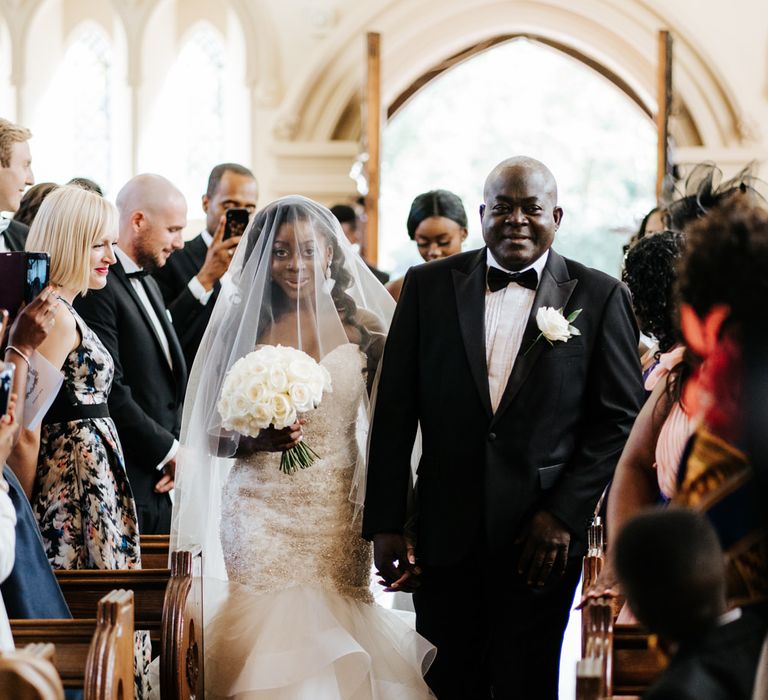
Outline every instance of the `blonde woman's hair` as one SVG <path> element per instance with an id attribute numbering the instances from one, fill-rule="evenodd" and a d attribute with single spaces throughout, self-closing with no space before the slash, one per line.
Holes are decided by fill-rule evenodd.
<path id="1" fill-rule="evenodd" d="M 90 254 L 92 246 L 107 232 L 117 231 L 117 211 L 113 205 L 98 195 L 77 186 L 66 185 L 57 188 L 45 198 L 31 226 L 25 247 L 26 251 L 47 252 L 50 256 L 50 283 L 60 286 L 75 289 L 82 295 L 88 290 L 90 277 Z"/>
<path id="2" fill-rule="evenodd" d="M 28 141 L 32 136 L 31 131 L 24 127 L 15 124 L 5 119 L 0 118 L 0 166 L 7 168 L 10 164 L 13 143 Z"/>

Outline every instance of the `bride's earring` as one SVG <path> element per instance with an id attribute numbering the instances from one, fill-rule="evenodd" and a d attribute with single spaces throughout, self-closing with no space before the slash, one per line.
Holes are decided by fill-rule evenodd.
<path id="1" fill-rule="evenodd" d="M 331 267 L 330 261 L 326 269 L 325 274 L 324 288 L 330 295 L 335 285 L 335 281 L 331 276 Z"/>

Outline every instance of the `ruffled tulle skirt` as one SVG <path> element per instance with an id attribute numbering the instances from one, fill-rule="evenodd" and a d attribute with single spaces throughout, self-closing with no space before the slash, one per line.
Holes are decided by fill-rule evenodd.
<path id="1" fill-rule="evenodd" d="M 434 656 L 435 649 L 396 614 L 377 605 L 356 600 L 319 587 L 297 586 L 276 592 L 260 593 L 238 584 L 206 579 L 205 668 L 207 698 L 236 698 L 240 700 L 411 700 L 433 697 L 422 678 Z"/>

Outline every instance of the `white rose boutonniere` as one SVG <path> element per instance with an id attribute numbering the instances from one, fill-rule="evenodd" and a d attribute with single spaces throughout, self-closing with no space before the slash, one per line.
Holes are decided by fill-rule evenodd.
<path id="1" fill-rule="evenodd" d="M 542 307 L 537 310 L 536 317 L 536 322 L 539 329 L 540 333 L 525 353 L 526 355 L 538 341 L 543 337 L 551 346 L 556 342 L 567 342 L 571 337 L 581 335 L 580 330 L 571 324 L 581 313 L 582 309 L 575 310 L 566 317 L 563 308 L 557 309 L 550 307 Z"/>

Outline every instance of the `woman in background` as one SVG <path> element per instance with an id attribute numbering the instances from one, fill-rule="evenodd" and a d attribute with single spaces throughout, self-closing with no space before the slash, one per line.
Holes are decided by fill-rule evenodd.
<path id="1" fill-rule="evenodd" d="M 463 242 L 468 236 L 466 213 L 461 199 L 450 191 L 440 189 L 419 194 L 412 202 L 407 221 L 408 236 L 415 241 L 420 255 L 427 262 L 457 254 L 461 252 Z M 385 286 L 396 301 L 400 298 L 404 277 L 395 280 Z"/>
<path id="2" fill-rule="evenodd" d="M 37 350 L 45 359 L 64 374 L 64 383 L 38 430 L 25 432 L 10 462 L 32 500 L 49 561 L 54 569 L 127 569 L 140 567 L 139 538 L 135 505 L 126 474 L 121 444 L 106 404 L 114 372 L 114 361 L 96 336 L 71 307 L 76 296 L 105 286 L 110 265 L 115 262 L 113 247 L 117 238 L 117 214 L 114 206 L 97 195 L 75 186 L 62 186 L 46 197 L 28 234 L 27 250 L 48 252 L 51 258 L 50 281 L 60 302 L 55 313 L 55 326 Z"/>

